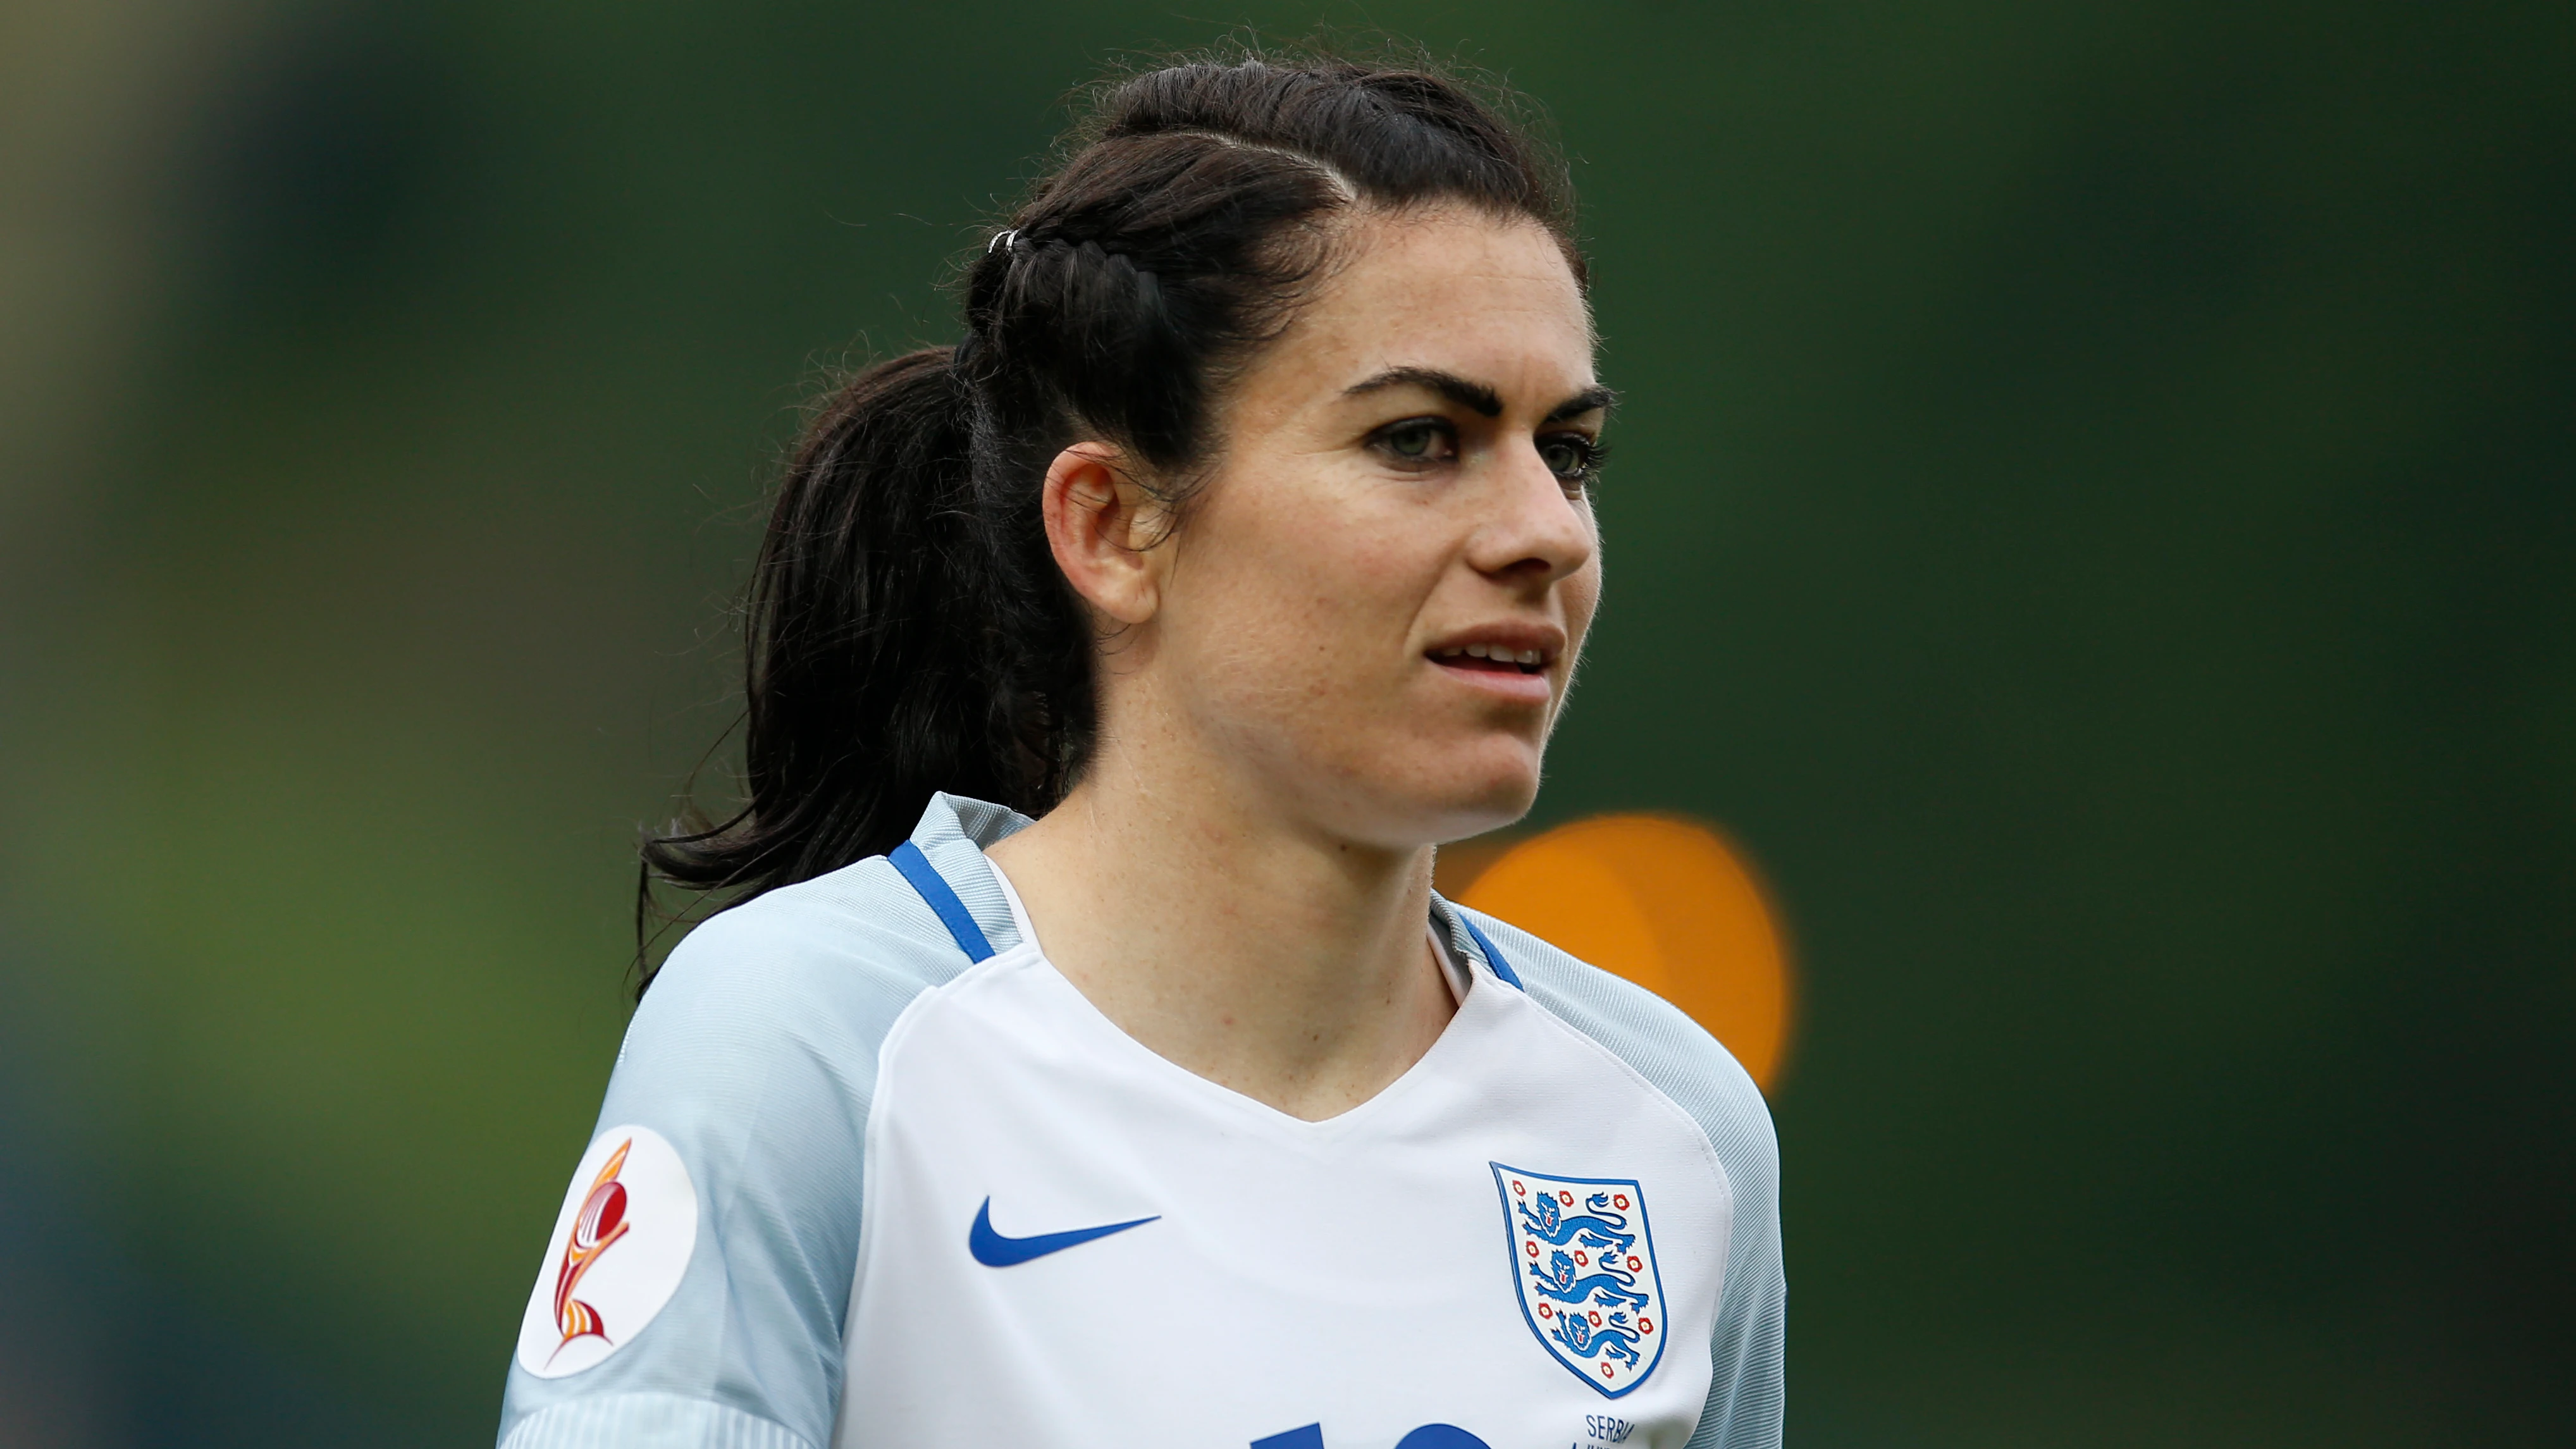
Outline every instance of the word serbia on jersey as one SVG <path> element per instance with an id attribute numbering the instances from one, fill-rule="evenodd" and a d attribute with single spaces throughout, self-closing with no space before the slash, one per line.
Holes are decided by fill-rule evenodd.
<path id="1" fill-rule="evenodd" d="M 1012 892 L 981 850 L 1027 822 L 998 806 L 941 795 L 904 848 L 719 914 L 676 951 L 629 1028 L 596 1137 L 576 1169 L 523 1319 L 501 1430 L 506 1449 L 601 1445 L 797 1449 L 951 1445 L 1078 1449 L 1766 1449 L 1779 1443 L 1783 1303 L 1772 1134 L 1758 1091 L 1712 1038 L 1664 1002 L 1493 920 L 1438 902 L 1432 929 L 1462 992 L 1455 1018 L 1421 1062 L 1369 1102 L 1325 1122 L 1304 1122 L 1189 1073 L 1127 1038 L 1047 962 Z"/>

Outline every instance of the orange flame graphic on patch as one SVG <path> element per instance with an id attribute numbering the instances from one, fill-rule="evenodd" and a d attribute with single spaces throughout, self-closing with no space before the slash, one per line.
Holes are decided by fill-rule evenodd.
<path id="1" fill-rule="evenodd" d="M 631 1137 L 614 1151 L 594 1181 L 577 1216 L 559 1265 L 553 1301 L 557 1325 L 562 1336 L 555 1355 L 578 1338 L 593 1336 L 609 1341 L 604 1321 L 592 1306 L 571 1296 L 580 1279 L 609 1247 L 626 1234 L 631 1225 L 626 1219 L 628 1192 L 618 1177 L 633 1144 Z"/>

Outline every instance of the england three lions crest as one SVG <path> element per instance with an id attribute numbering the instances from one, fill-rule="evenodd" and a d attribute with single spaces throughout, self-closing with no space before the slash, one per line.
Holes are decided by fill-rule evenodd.
<path id="1" fill-rule="evenodd" d="M 1641 1187 L 1635 1179 L 1557 1178 L 1492 1162 L 1505 1220 L 1514 1281 L 1525 1319 L 1543 1347 L 1562 1365 L 1607 1397 L 1620 1398 L 1644 1381 L 1659 1363 L 1665 1337 L 1664 1300 Z"/>

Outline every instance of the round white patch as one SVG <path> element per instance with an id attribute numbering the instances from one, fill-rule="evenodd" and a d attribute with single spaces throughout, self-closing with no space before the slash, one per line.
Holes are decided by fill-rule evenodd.
<path id="1" fill-rule="evenodd" d="M 692 1181 L 677 1152 L 657 1133 L 639 1126 L 621 1126 L 600 1134 L 582 1158 L 561 1211 L 525 1315 L 516 1355 L 521 1366 L 538 1377 L 559 1378 L 592 1367 L 632 1340 L 667 1303 L 683 1277 L 696 1242 L 698 1205 Z"/>

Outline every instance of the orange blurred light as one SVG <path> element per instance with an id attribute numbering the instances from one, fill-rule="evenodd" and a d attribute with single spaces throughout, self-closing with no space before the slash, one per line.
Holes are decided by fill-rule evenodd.
<path id="1" fill-rule="evenodd" d="M 1483 865 L 1454 897 L 1463 904 L 1499 917 L 1671 1001 L 1719 1039 L 1767 1093 L 1783 1065 L 1791 1012 L 1791 982 L 1784 937 L 1765 893 L 1736 850 L 1714 830 L 1690 821 L 1660 815 L 1618 814 L 1568 824 L 1512 845 L 1485 864 L 1476 841 L 1454 851 L 1471 859 L 1442 862 L 1448 879 L 1456 866 Z"/>

